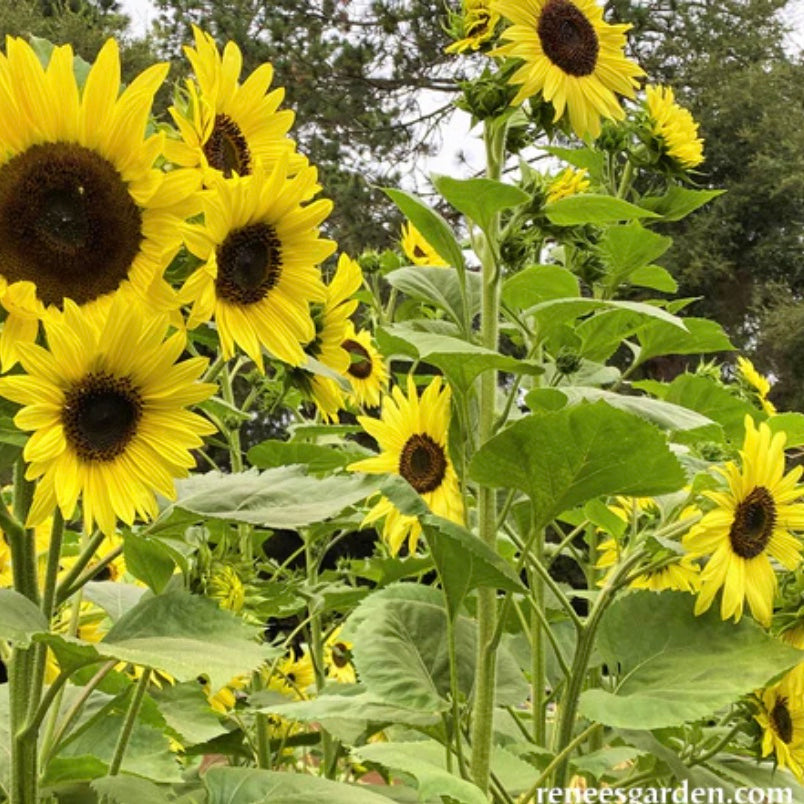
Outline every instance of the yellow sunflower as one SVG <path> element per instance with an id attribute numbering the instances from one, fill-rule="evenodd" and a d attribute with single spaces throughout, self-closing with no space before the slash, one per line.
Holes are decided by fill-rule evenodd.
<path id="1" fill-rule="evenodd" d="M 689 555 L 672 556 L 668 551 L 667 558 L 673 560 L 658 569 L 648 569 L 635 578 L 629 585 L 630 588 L 643 589 L 654 591 L 673 590 L 695 593 L 700 590 L 700 569 Z M 605 577 L 598 582 L 601 586 L 605 584 L 615 567 L 621 560 L 621 551 L 615 539 L 607 539 L 599 545 L 600 555 L 595 568 L 609 570 Z"/>
<path id="2" fill-rule="evenodd" d="M 698 135 L 698 125 L 694 120 L 690 112 L 675 102 L 673 90 L 669 87 L 650 85 L 645 88 L 646 96 L 646 107 L 653 136 L 658 140 L 664 154 L 683 169 L 688 170 L 696 167 L 703 162 L 703 141 Z"/>
<path id="3" fill-rule="evenodd" d="M 0 302 L 8 313 L 0 338 L 0 360 L 5 370 L 17 360 L 16 344 L 34 341 L 46 309 L 61 309 L 68 298 L 102 318 L 117 291 L 138 295 L 151 306 L 167 310 L 176 307 L 174 293 L 161 276 L 180 246 L 182 217 L 198 212 L 198 176 L 192 171 L 176 170 L 168 175 L 152 167 L 164 147 L 164 135 L 145 136 L 154 94 L 164 80 L 168 65 L 154 65 L 143 72 L 120 93 L 120 64 L 117 44 L 111 39 L 103 46 L 80 91 L 76 81 L 71 46 L 55 47 L 46 70 L 31 47 L 21 39 L 8 38 L 6 57 L 0 56 Z"/>
<path id="4" fill-rule="evenodd" d="M 412 223 L 408 222 L 402 226 L 401 246 L 404 252 L 414 265 L 425 266 L 444 267 L 448 265 Z"/>
<path id="5" fill-rule="evenodd" d="M 220 607 L 235 612 L 241 611 L 245 603 L 245 591 L 243 583 L 235 569 L 229 565 L 219 565 L 212 573 L 207 586 L 207 594 L 219 603 Z"/>
<path id="6" fill-rule="evenodd" d="M 616 94 L 632 98 L 643 70 L 624 56 L 625 34 L 631 26 L 607 24 L 603 19 L 603 9 L 593 0 L 496 0 L 492 8 L 514 23 L 501 34 L 506 43 L 492 51 L 490 55 L 510 57 L 524 62 L 511 78 L 511 84 L 522 84 L 512 103 L 516 105 L 539 92 L 555 109 L 554 121 L 558 121 L 567 110 L 572 128 L 580 138 L 588 134 L 596 138 L 600 132 L 600 118 L 621 119 L 625 116 Z"/>
<path id="7" fill-rule="evenodd" d="M 715 505 L 683 539 L 684 547 L 695 557 L 711 555 L 701 577 L 701 589 L 695 608 L 696 615 L 709 609 L 718 590 L 722 587 L 721 617 L 740 620 L 746 598 L 754 618 L 767 627 L 770 623 L 777 581 L 771 557 L 791 571 L 800 564 L 802 544 L 790 531 L 804 530 L 804 504 L 798 502 L 804 491 L 798 483 L 803 471 L 799 465 L 785 475 L 785 433 L 772 434 L 765 422 L 756 427 L 748 415 L 745 420 L 746 435 L 741 455 L 742 469 L 731 461 L 721 471 L 728 483 L 728 490 L 703 492 Z"/>
<path id="8" fill-rule="evenodd" d="M 366 330 L 356 331 L 350 322 L 345 339 L 341 345 L 351 358 L 346 373 L 352 387 L 352 396 L 359 406 L 374 407 L 379 406 L 381 395 L 388 386 L 388 372 L 382 356 L 373 344 L 370 332 Z"/>
<path id="9" fill-rule="evenodd" d="M 263 372 L 263 347 L 276 357 L 292 365 L 300 365 L 306 360 L 303 346 L 313 340 L 316 333 L 308 304 L 325 301 L 326 293 L 317 265 L 335 251 L 335 242 L 319 238 L 318 227 L 332 209 L 331 201 L 321 199 L 303 206 L 301 201 L 317 178 L 315 168 L 307 168 L 291 179 L 287 179 L 287 159 L 281 158 L 269 173 L 258 172 L 246 178 L 218 179 L 204 203 L 205 223 L 184 228 L 187 248 L 205 263 L 187 279 L 180 293 L 181 303 L 192 304 L 187 326 L 192 329 L 214 316 L 224 357 L 233 357 L 236 342 Z"/>
<path id="10" fill-rule="evenodd" d="M 218 690 L 213 692 L 209 681 L 206 676 L 202 676 L 199 680 L 211 708 L 219 714 L 225 715 L 230 711 L 235 708 L 237 701 L 237 693 L 243 690 L 247 687 L 250 680 L 250 675 L 241 675 L 232 679 L 223 687 Z"/>
<path id="11" fill-rule="evenodd" d="M 358 301 L 352 298 L 363 282 L 361 267 L 356 262 L 343 253 L 339 259 L 337 268 L 330 284 L 326 286 L 326 298 L 321 306 L 315 305 L 313 311 L 316 335 L 304 348 L 305 353 L 341 376 L 345 376 L 350 367 L 350 354 L 343 345 L 346 340 L 350 317 L 357 307 Z M 325 421 L 337 420 L 338 411 L 344 406 L 344 393 L 335 379 L 307 371 L 301 370 L 298 378 L 303 389 L 310 394 Z"/>
<path id="12" fill-rule="evenodd" d="M 351 658 L 352 643 L 344 641 L 340 637 L 341 628 L 337 627 L 332 633 L 324 644 L 324 661 L 327 677 L 338 683 L 356 684 L 356 673 Z"/>
<path id="13" fill-rule="evenodd" d="M 759 711 L 754 717 L 763 729 L 762 754 L 765 758 L 774 751 L 778 767 L 788 768 L 800 781 L 804 780 L 804 664 L 800 664 L 783 677 L 781 681 L 758 694 Z"/>
<path id="14" fill-rule="evenodd" d="M 575 195 L 584 192 L 590 185 L 586 169 L 575 170 L 572 168 L 568 167 L 554 178 L 548 186 L 546 199 L 547 203 L 552 203 L 561 199 Z"/>
<path id="15" fill-rule="evenodd" d="M 307 159 L 295 151 L 295 143 L 286 136 L 294 120 L 293 111 L 278 109 L 284 98 L 284 88 L 268 91 L 273 78 L 273 66 L 266 63 L 254 70 L 243 83 L 239 82 L 242 66 L 242 54 L 234 42 L 227 42 L 222 55 L 210 35 L 193 26 L 195 47 L 185 46 L 184 51 L 193 68 L 195 79 L 186 81 L 187 101 L 182 107 L 172 106 L 169 110 L 183 139 L 166 141 L 166 155 L 174 164 L 199 169 L 204 173 L 212 171 L 226 177 L 250 175 L 258 165 L 268 170 L 282 157 L 288 158 L 290 174 L 306 167 Z"/>
<path id="16" fill-rule="evenodd" d="M 407 398 L 398 386 L 383 400 L 381 418 L 358 417 L 359 424 L 379 443 L 380 455 L 351 464 L 349 470 L 373 473 L 389 473 L 401 475 L 422 497 L 433 513 L 459 523 L 463 523 L 463 504 L 457 477 L 448 453 L 447 439 L 449 424 L 450 390 L 442 384 L 441 376 L 435 377 L 419 398 L 413 374 L 407 377 Z M 383 497 L 366 516 L 363 524 L 369 524 L 384 518 L 383 538 L 388 543 L 391 553 L 395 555 L 407 538 L 411 552 L 415 551 L 422 529 L 416 517 L 400 513 L 388 499 Z"/>
<path id="17" fill-rule="evenodd" d="M 756 391 L 762 409 L 769 415 L 774 415 L 777 411 L 775 406 L 767 397 L 770 391 L 771 387 L 769 380 L 764 376 L 758 372 L 750 360 L 742 356 L 737 356 L 737 369 L 742 380 L 750 386 Z"/>
<path id="18" fill-rule="evenodd" d="M 493 38 L 499 19 L 499 14 L 491 9 L 489 0 L 464 0 L 462 15 L 454 15 L 457 30 L 455 35 L 459 38 L 444 50 L 448 53 L 461 53 L 467 50 L 477 50 L 485 43 Z"/>
<path id="19" fill-rule="evenodd" d="M 276 692 L 298 699 L 306 698 L 306 692 L 315 682 L 315 672 L 310 654 L 306 652 L 299 658 L 288 656 L 282 659 L 267 680 L 267 688 Z"/>
<path id="20" fill-rule="evenodd" d="M 44 522 L 58 504 L 66 520 L 71 517 L 80 495 L 82 499 L 85 529 L 92 530 L 94 523 L 107 535 L 114 534 L 117 517 L 130 525 L 137 516 L 150 520 L 159 513 L 154 492 L 175 499 L 174 477 L 185 477 L 195 461 L 190 451 L 202 444 L 202 437 L 216 431 L 208 421 L 184 409 L 209 397 L 216 386 L 196 381 L 208 362 L 202 357 L 175 363 L 185 347 L 185 334 L 179 331 L 165 340 L 166 321 L 161 317 L 144 318 L 142 311 L 119 296 L 111 308 L 104 329 L 96 329 L 76 305 L 68 300 L 62 317 L 45 322 L 48 349 L 32 344 L 19 345 L 20 359 L 26 373 L 0 379 L 0 394 L 24 406 L 13 419 L 20 429 L 33 431 L 24 448 L 28 479 L 39 479 L 28 518 L 28 528 Z"/>

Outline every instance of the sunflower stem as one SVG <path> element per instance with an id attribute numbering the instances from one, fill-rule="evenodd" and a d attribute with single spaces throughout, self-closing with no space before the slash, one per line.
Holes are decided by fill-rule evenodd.
<path id="1" fill-rule="evenodd" d="M 56 590 L 55 605 L 57 607 L 71 596 L 75 591 L 74 587 L 76 581 L 93 557 L 98 548 L 105 538 L 104 534 L 97 529 L 87 542 L 82 538 L 82 549 L 75 562 L 58 585 Z"/>
<path id="2" fill-rule="evenodd" d="M 633 182 L 634 174 L 634 167 L 633 163 L 629 158 L 626 162 L 617 191 L 617 198 L 625 198 L 629 191 Z"/>
<path id="3" fill-rule="evenodd" d="M 121 768 L 123 759 L 133 731 L 150 678 L 151 668 L 145 667 L 135 687 L 121 730 L 108 770 L 108 776 L 116 776 Z"/>
<path id="4" fill-rule="evenodd" d="M 485 793 L 489 788 L 496 672 L 496 646 L 493 642 L 496 626 L 497 610 L 496 589 L 483 587 L 477 590 L 477 643 L 476 672 L 471 741 L 472 749 L 471 773 L 475 784 Z M 479 256 L 482 268 L 481 344 L 486 348 L 497 352 L 499 333 L 500 273 L 497 257 L 498 248 L 499 216 L 495 215 L 488 227 Z M 479 381 L 479 405 L 478 442 L 480 446 L 493 436 L 498 376 L 495 370 L 483 372 Z M 486 174 L 489 179 L 499 180 L 504 159 L 506 123 L 500 120 L 485 121 L 484 135 L 487 163 Z M 480 538 L 492 549 L 496 549 L 497 521 L 496 495 L 494 489 L 481 485 L 478 490 L 478 528 Z"/>
<path id="5" fill-rule="evenodd" d="M 463 753 L 461 730 L 460 695 L 459 690 L 454 615 L 447 611 L 447 630 L 449 670 L 452 724 L 452 732 L 454 736 L 455 752 L 458 762 L 459 771 L 462 778 L 468 778 L 468 774 Z M 449 759 L 451 753 L 449 749 L 450 735 L 448 729 L 446 733 L 448 746 L 447 755 Z"/>
<path id="6" fill-rule="evenodd" d="M 545 636 L 542 630 L 542 619 L 539 615 L 543 612 L 545 599 L 545 585 L 541 577 L 531 568 L 528 575 L 533 605 L 530 624 L 532 645 L 531 660 L 531 688 L 533 737 L 536 744 L 544 746 L 546 742 L 546 712 L 543 699 L 546 687 L 546 663 Z M 536 560 L 543 563 L 545 537 L 544 528 L 538 528 L 537 534 L 533 549 Z"/>

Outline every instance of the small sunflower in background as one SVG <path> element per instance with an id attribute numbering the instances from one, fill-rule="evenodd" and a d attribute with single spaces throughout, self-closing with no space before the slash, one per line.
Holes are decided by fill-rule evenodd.
<path id="1" fill-rule="evenodd" d="M 224 358 L 229 359 L 234 355 L 236 343 L 254 361 L 260 371 L 264 373 L 263 348 L 279 359 L 296 367 L 306 361 L 303 346 L 315 338 L 316 332 L 309 308 L 310 302 L 325 302 L 326 292 L 318 265 L 336 249 L 335 243 L 319 237 L 319 226 L 332 210 L 332 202 L 323 199 L 302 204 L 317 179 L 315 168 L 306 168 L 291 178 L 287 178 L 287 159 L 282 157 L 268 174 L 260 172 L 248 177 L 217 181 L 204 203 L 205 223 L 185 226 L 185 241 L 189 250 L 204 262 L 186 281 L 179 293 L 182 303 L 192 305 L 187 325 L 191 330 L 214 317 Z"/>
<path id="2" fill-rule="evenodd" d="M 382 392 L 386 390 L 388 382 L 388 372 L 383 358 L 374 345 L 371 334 L 368 330 L 356 331 L 350 322 L 345 341 L 340 345 L 349 355 L 351 361 L 345 372 L 352 386 L 352 396 L 360 407 L 379 407 Z"/>
<path id="3" fill-rule="evenodd" d="M 522 85 L 511 103 L 518 104 L 539 93 L 554 106 L 554 123 L 567 113 L 573 130 L 581 139 L 587 135 L 597 138 L 601 130 L 600 117 L 617 120 L 624 119 L 624 113 L 617 95 L 634 98 L 639 76 L 645 75 L 640 67 L 625 57 L 626 34 L 631 25 L 613 25 L 604 21 L 602 8 L 593 0 L 496 0 L 491 7 L 513 23 L 500 34 L 505 44 L 491 51 L 491 55 L 520 59 L 523 63 L 510 79 L 513 85 Z"/>
<path id="4" fill-rule="evenodd" d="M 491 8 L 491 0 L 464 0 L 461 14 L 451 13 L 456 41 L 444 49 L 446 53 L 462 53 L 469 49 L 475 51 L 494 38 L 496 27 L 500 18 L 499 14 Z"/>
<path id="5" fill-rule="evenodd" d="M 280 661 L 267 679 L 266 688 L 298 700 L 305 699 L 309 688 L 315 684 L 315 671 L 309 652 L 305 652 L 298 658 L 291 655 L 287 656 Z"/>
<path id="6" fill-rule="evenodd" d="M 554 177 L 548 186 L 546 201 L 548 204 L 553 203 L 561 199 L 582 193 L 589 188 L 590 184 L 588 177 L 588 172 L 585 168 L 576 170 L 570 167 L 568 167 L 555 177 Z"/>
<path id="7" fill-rule="evenodd" d="M 324 643 L 324 663 L 327 677 L 338 683 L 356 684 L 356 672 L 351 660 L 352 643 L 342 640 L 340 634 L 342 629 L 338 626 Z"/>
<path id="8" fill-rule="evenodd" d="M 191 453 L 216 429 L 206 419 L 184 408 L 207 399 L 217 386 L 197 381 L 209 362 L 204 358 L 193 358 L 176 363 L 187 341 L 182 331 L 165 338 L 167 323 L 164 317 L 145 317 L 141 309 L 118 296 L 102 329 L 97 329 L 75 304 L 67 300 L 64 314 L 45 323 L 48 349 L 32 344 L 19 345 L 20 360 L 26 373 L 0 378 L 0 395 L 24 406 L 13 419 L 18 429 L 32 431 L 22 454 L 28 465 L 26 478 L 38 481 L 26 526 L 40 526 L 58 506 L 68 520 L 81 497 L 86 531 L 96 526 L 107 536 L 114 535 L 117 518 L 130 525 L 139 517 L 148 521 L 158 514 L 155 491 L 169 499 L 175 499 L 174 478 L 187 476 L 196 461 Z"/>
<path id="9" fill-rule="evenodd" d="M 69 45 L 53 48 L 46 70 L 31 46 L 19 38 L 7 39 L 7 55 L 0 63 L 0 301 L 9 314 L 0 335 L 0 359 L 4 371 L 17 361 L 17 343 L 34 342 L 47 309 L 62 309 L 68 298 L 102 320 L 116 292 L 136 294 L 152 308 L 167 311 L 176 306 L 175 295 L 161 275 L 181 246 L 181 227 L 184 216 L 200 211 L 198 175 L 181 169 L 168 174 L 152 167 L 162 152 L 162 135 L 145 136 L 153 100 L 169 69 L 165 63 L 147 68 L 121 92 L 119 48 L 111 38 L 103 45 L 80 90 L 75 77 L 73 52 Z"/>
<path id="10" fill-rule="evenodd" d="M 236 613 L 241 611 L 245 603 L 245 590 L 243 582 L 235 569 L 226 563 L 214 567 L 207 584 L 207 593 L 209 597 L 217 602 L 221 608 L 229 610 Z"/>
<path id="11" fill-rule="evenodd" d="M 295 151 L 295 143 L 287 135 L 294 121 L 294 112 L 278 109 L 284 98 L 284 88 L 268 91 L 274 76 L 271 63 L 261 64 L 241 85 L 242 55 L 235 42 L 227 42 L 222 55 L 210 35 L 193 26 L 195 47 L 185 46 L 183 50 L 193 69 L 195 79 L 186 81 L 187 103 L 181 108 L 173 105 L 169 110 L 181 136 L 181 140 L 166 140 L 166 156 L 176 164 L 205 171 L 210 169 L 227 178 L 250 175 L 259 164 L 268 171 L 281 157 L 289 158 L 288 170 L 292 174 L 307 166 L 307 159 Z"/>
<path id="12" fill-rule="evenodd" d="M 749 415 L 745 418 L 746 434 L 739 465 L 730 461 L 721 471 L 728 483 L 728 490 L 703 492 L 716 505 L 683 538 L 682 543 L 694 558 L 710 556 L 701 576 L 701 587 L 694 613 L 700 614 L 709 609 L 718 590 L 722 588 L 721 615 L 724 620 L 733 616 L 736 622 L 742 617 L 745 599 L 755 619 L 765 626 L 770 624 L 777 581 L 771 558 L 790 571 L 800 565 L 802 544 L 791 532 L 804 530 L 804 504 L 800 503 L 804 489 L 799 483 L 803 470 L 799 465 L 785 475 L 785 433 L 772 434 L 767 424 L 761 423 L 757 428 Z"/>
<path id="13" fill-rule="evenodd" d="M 804 664 L 800 664 L 784 676 L 780 682 L 757 694 L 759 711 L 754 717 L 763 730 L 762 747 L 762 756 L 766 757 L 774 753 L 778 767 L 789 769 L 800 781 L 804 780 Z"/>
<path id="14" fill-rule="evenodd" d="M 649 85 L 645 87 L 646 99 L 645 104 L 652 136 L 658 141 L 661 152 L 683 170 L 690 170 L 698 166 L 704 161 L 703 150 L 703 141 L 698 135 L 698 125 L 689 111 L 676 103 L 672 87 Z"/>
<path id="15" fill-rule="evenodd" d="M 647 569 L 631 581 L 629 588 L 655 591 L 672 590 L 696 593 L 700 590 L 700 568 L 689 555 L 683 554 L 674 555 L 667 549 L 665 557 L 660 554 L 653 556 L 654 560 L 665 558 L 668 563 L 653 569 Z M 604 585 L 620 560 L 621 552 L 615 539 L 607 539 L 599 545 L 600 556 L 595 566 L 599 569 L 609 570 L 605 577 L 598 582 L 600 586 Z"/>
<path id="16" fill-rule="evenodd" d="M 749 386 L 756 394 L 757 400 L 765 413 L 769 415 L 774 415 L 777 411 L 776 407 L 768 398 L 771 388 L 769 380 L 757 371 L 752 362 L 748 359 L 742 356 L 738 356 L 736 363 L 738 373 L 741 380 Z"/>
<path id="17" fill-rule="evenodd" d="M 408 222 L 402 225 L 401 245 L 404 253 L 414 265 L 423 266 L 445 267 L 449 264 L 442 258 L 412 223 Z"/>
<path id="18" fill-rule="evenodd" d="M 414 376 L 407 375 L 407 397 L 398 386 L 383 401 L 380 419 L 362 416 L 357 421 L 378 442 L 381 454 L 349 465 L 349 470 L 373 473 L 390 473 L 400 475 L 420 494 L 432 512 L 453 522 L 463 523 L 463 503 L 457 476 L 448 453 L 447 436 L 449 427 L 450 389 L 442 385 L 441 376 L 435 377 L 419 398 Z M 365 525 L 384 519 L 383 536 L 392 554 L 396 555 L 407 538 L 410 551 L 415 551 L 422 529 L 416 517 L 403 514 L 387 498 L 382 497 L 363 520 Z"/>

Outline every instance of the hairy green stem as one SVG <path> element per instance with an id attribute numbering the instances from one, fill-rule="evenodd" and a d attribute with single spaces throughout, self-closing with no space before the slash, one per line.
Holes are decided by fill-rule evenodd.
<path id="1" fill-rule="evenodd" d="M 461 732 L 462 726 L 461 722 L 460 701 L 454 618 L 452 614 L 447 612 L 447 633 L 449 666 L 452 728 L 455 745 L 455 753 L 458 761 L 459 771 L 462 778 L 468 778 L 468 773 L 464 759 Z M 449 746 L 449 732 L 447 732 L 447 738 Z"/>
<path id="2" fill-rule="evenodd" d="M 533 737 L 536 744 L 544 746 L 546 743 L 546 712 L 543 701 L 546 687 L 546 655 L 541 613 L 544 611 L 545 593 L 544 580 L 532 569 L 529 574 L 531 597 L 533 604 L 531 614 L 531 688 Z M 543 559 L 545 535 L 543 528 L 539 528 L 534 547 L 535 559 L 541 563 Z"/>
<path id="3" fill-rule="evenodd" d="M 121 768 L 125 752 L 129 743 L 151 675 L 151 668 L 145 667 L 135 687 L 111 761 L 108 770 L 108 776 L 116 776 Z"/>
<path id="4" fill-rule="evenodd" d="M 82 545 L 81 551 L 74 564 L 66 574 L 58 585 L 56 590 L 55 605 L 58 606 L 69 598 L 74 591 L 75 582 L 89 563 L 93 557 L 98 548 L 105 538 L 105 536 L 100 530 L 96 530 L 86 543 Z"/>

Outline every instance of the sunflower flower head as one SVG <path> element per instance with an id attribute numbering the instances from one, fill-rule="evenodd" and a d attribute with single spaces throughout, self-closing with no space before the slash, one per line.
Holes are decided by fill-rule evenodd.
<path id="1" fill-rule="evenodd" d="M 60 311 L 68 299 L 102 317 L 116 293 L 130 294 L 165 312 L 176 307 L 175 294 L 161 276 L 180 246 L 182 217 L 198 212 L 199 179 L 190 171 L 175 170 L 169 175 L 153 167 L 164 148 L 163 134 L 146 134 L 154 96 L 167 74 L 167 64 L 153 65 L 141 73 L 121 92 L 119 51 L 115 40 L 106 41 L 80 89 L 75 76 L 73 50 L 68 46 L 55 47 L 45 68 L 30 45 L 21 39 L 8 38 L 5 58 L 0 57 L 0 303 L 8 314 L 0 338 L 0 358 L 4 371 L 18 360 L 17 344 L 34 342 L 47 310 Z"/>
<path id="2" fill-rule="evenodd" d="M 388 372 L 383 358 L 372 341 L 371 333 L 366 330 L 356 331 L 350 322 L 345 339 L 340 346 L 349 354 L 350 362 L 346 370 L 346 374 L 352 386 L 352 398 L 360 407 L 379 407 L 382 392 L 386 390 L 388 382 Z"/>
<path id="3" fill-rule="evenodd" d="M 583 192 L 589 188 L 590 184 L 588 177 L 588 172 L 585 168 L 577 170 L 568 167 L 555 177 L 550 183 L 548 187 L 546 200 L 548 204 Z"/>
<path id="4" fill-rule="evenodd" d="M 578 137 L 598 137 L 601 131 L 600 118 L 620 120 L 625 116 L 617 95 L 633 98 L 642 70 L 624 56 L 625 35 L 631 26 L 607 24 L 603 18 L 603 10 L 595 0 L 496 0 L 491 7 L 513 23 L 500 36 L 506 43 L 490 52 L 492 56 L 505 56 L 523 62 L 511 78 L 511 83 L 521 87 L 511 103 L 518 104 L 538 94 L 554 106 L 554 123 L 568 114 L 571 127 Z"/>
<path id="5" fill-rule="evenodd" d="M 349 470 L 373 473 L 389 473 L 401 475 L 420 495 L 433 513 L 459 523 L 463 523 L 463 504 L 457 477 L 448 452 L 447 437 L 449 426 L 450 391 L 439 376 L 435 377 L 419 398 L 413 374 L 407 376 L 407 397 L 398 386 L 383 401 L 380 420 L 364 416 L 358 418 L 359 423 L 377 442 L 381 450 L 379 455 L 349 465 Z M 411 552 L 415 551 L 422 528 L 416 517 L 403 514 L 386 498 L 382 497 L 365 517 L 364 525 L 384 519 L 383 536 L 392 554 L 396 555 L 407 538 Z"/>
<path id="6" fill-rule="evenodd" d="M 197 381 L 208 361 L 199 357 L 176 363 L 185 346 L 185 333 L 178 332 L 166 338 L 166 318 L 145 316 L 142 310 L 119 296 L 111 308 L 103 329 L 98 329 L 78 306 L 68 300 L 63 314 L 45 323 L 48 348 L 32 344 L 19 345 L 20 360 L 25 373 L 0 379 L 0 395 L 24 406 L 15 416 L 16 427 L 32 432 L 23 450 L 28 479 L 38 481 L 26 526 L 40 526 L 58 505 L 66 519 L 70 519 L 80 497 L 87 531 L 96 524 L 104 534 L 113 535 L 118 518 L 130 525 L 139 517 L 148 521 L 158 514 L 155 491 L 170 499 L 175 498 L 174 478 L 186 476 L 195 463 L 192 453 L 215 428 L 206 420 L 184 408 L 209 398 L 216 386 Z"/>
<path id="7" fill-rule="evenodd" d="M 645 89 L 646 97 L 645 106 L 648 117 L 650 132 L 657 142 L 661 153 L 683 170 L 690 170 L 698 166 L 704 161 L 703 150 L 703 141 L 698 135 L 698 125 L 688 110 L 676 103 L 672 88 L 663 86 L 649 85 Z"/>
<path id="8" fill-rule="evenodd" d="M 468 50 L 476 51 L 493 38 L 500 18 L 498 13 L 492 9 L 490 0 L 464 0 L 461 14 L 451 14 L 454 30 L 453 34 L 456 40 L 444 50 L 448 53 L 462 53 Z"/>
<path id="9" fill-rule="evenodd" d="M 207 591 L 210 597 L 218 602 L 221 608 L 227 609 L 236 613 L 241 611 L 245 602 L 245 591 L 243 583 L 235 569 L 227 564 L 217 566 L 212 573 L 207 586 Z"/>
<path id="10" fill-rule="evenodd" d="M 267 688 L 298 700 L 305 699 L 307 690 L 315 683 L 315 672 L 310 652 L 305 652 L 299 658 L 289 655 L 282 659 L 267 679 Z"/>
<path id="11" fill-rule="evenodd" d="M 763 410 L 769 415 L 774 415 L 777 411 L 775 405 L 767 398 L 771 388 L 769 380 L 763 375 L 758 372 L 750 360 L 742 356 L 738 356 L 736 365 L 739 377 L 755 394 Z"/>
<path id="12" fill-rule="evenodd" d="M 755 619 L 766 627 L 770 624 L 777 581 L 771 558 L 791 571 L 800 564 L 802 545 L 792 533 L 804 529 L 804 505 L 800 502 L 804 489 L 799 483 L 803 468 L 797 467 L 785 474 L 785 433 L 773 433 L 765 423 L 756 426 L 750 416 L 745 417 L 746 436 L 740 455 L 740 464 L 729 462 L 721 471 L 729 486 L 722 491 L 703 492 L 715 505 L 683 538 L 684 547 L 696 558 L 709 557 L 701 576 L 701 588 L 694 611 L 699 614 L 709 609 L 718 590 L 722 588 L 721 615 L 724 620 L 733 616 L 736 622 L 742 617 L 745 599 Z"/>
<path id="13" fill-rule="evenodd" d="M 778 767 L 789 769 L 799 781 L 804 780 L 804 664 L 799 664 L 782 678 L 780 682 L 757 694 L 757 705 L 758 711 L 755 718 L 763 730 L 762 745 L 762 756 L 766 757 L 773 753 Z"/>
<path id="14" fill-rule="evenodd" d="M 412 264 L 422 266 L 446 267 L 447 263 L 437 252 L 411 222 L 402 225 L 401 243 L 404 254 L 410 259 Z"/>
<path id="15" fill-rule="evenodd" d="M 338 626 L 324 643 L 324 661 L 327 677 L 338 683 L 356 684 L 356 675 L 352 660 L 352 643 L 343 640 L 340 635 L 342 629 Z"/>

